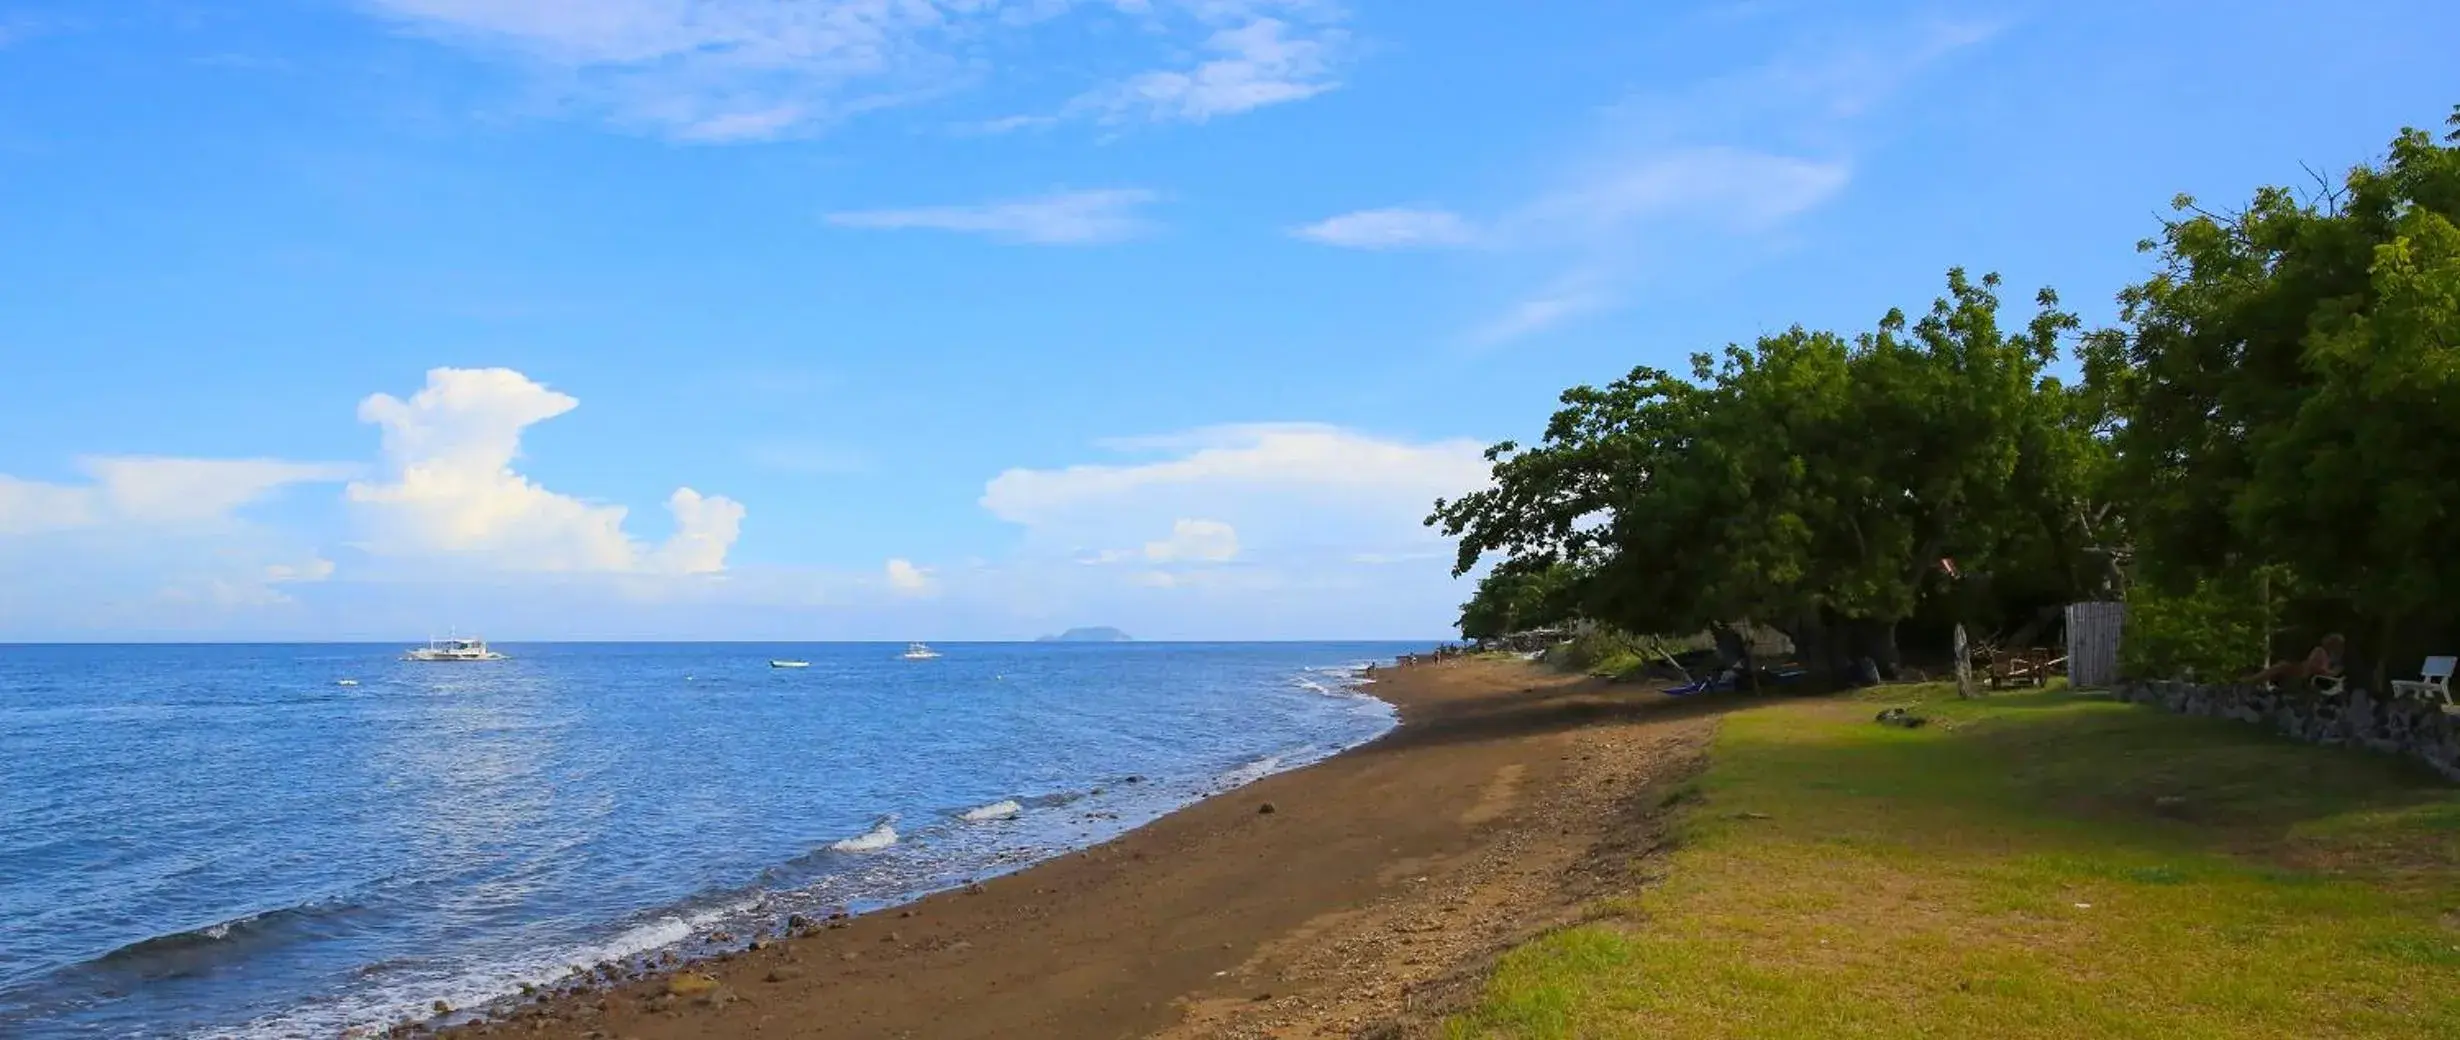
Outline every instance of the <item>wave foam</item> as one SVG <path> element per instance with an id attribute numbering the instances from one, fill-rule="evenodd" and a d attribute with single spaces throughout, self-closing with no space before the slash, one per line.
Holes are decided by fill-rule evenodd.
<path id="1" fill-rule="evenodd" d="M 838 841 L 830 846 L 832 850 L 840 852 L 874 852 L 897 845 L 899 836 L 893 825 L 895 818 L 893 814 L 880 819 L 871 830 L 862 835 Z"/>
<path id="2" fill-rule="evenodd" d="M 961 819 L 970 822 L 984 822 L 1011 819 L 1019 815 L 1023 808 L 1019 802 L 1013 799 L 1009 799 L 970 809 L 961 814 Z"/>

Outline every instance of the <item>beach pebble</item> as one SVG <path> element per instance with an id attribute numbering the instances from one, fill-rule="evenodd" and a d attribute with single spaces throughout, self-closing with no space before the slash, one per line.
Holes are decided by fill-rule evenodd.
<path id="1" fill-rule="evenodd" d="M 715 978 L 695 972 L 684 972 L 676 975 L 668 981 L 666 989 L 669 995 L 679 997 L 695 997 L 717 991 L 720 985 Z"/>
<path id="2" fill-rule="evenodd" d="M 813 922 L 800 913 L 789 915 L 786 922 L 786 926 L 789 930 L 798 931 L 809 929 Z"/>

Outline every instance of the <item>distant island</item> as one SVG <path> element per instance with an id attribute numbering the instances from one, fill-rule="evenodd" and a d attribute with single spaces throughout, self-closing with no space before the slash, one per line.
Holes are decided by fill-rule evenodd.
<path id="1" fill-rule="evenodd" d="M 1107 627 L 1081 627 L 1069 629 L 1061 634 L 1042 636 L 1036 641 L 1041 642 L 1126 642 L 1132 640 L 1129 635 L 1115 628 Z"/>

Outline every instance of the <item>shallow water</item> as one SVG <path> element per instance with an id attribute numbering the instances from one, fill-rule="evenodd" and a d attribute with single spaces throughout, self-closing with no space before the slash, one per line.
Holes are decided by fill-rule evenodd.
<path id="1" fill-rule="evenodd" d="M 601 961 L 816 909 L 872 907 L 1007 870 L 1113 835 L 1196 797 L 1325 756 L 1390 728 L 1390 708 L 1360 694 L 1356 666 L 1420 647 L 1390 644 L 950 644 L 939 661 L 906 662 L 888 645 L 552 644 L 503 646 L 510 661 L 453 664 L 400 662 L 398 646 L 0 646 L 0 1035 L 15 1037 L 316 1036 L 413 1015 L 439 999 L 464 1008 Z M 770 669 L 771 658 L 808 659 L 808 669 Z"/>

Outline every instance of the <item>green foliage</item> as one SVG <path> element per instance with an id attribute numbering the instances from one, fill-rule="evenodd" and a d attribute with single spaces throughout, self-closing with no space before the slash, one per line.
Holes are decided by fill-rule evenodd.
<path id="1" fill-rule="evenodd" d="M 2336 188 L 2305 199 L 2283 188 L 2264 188 L 2241 212 L 2212 214 L 2182 196 L 2159 241 L 2143 245 L 2162 260 L 2156 275 L 2122 294 L 2124 326 L 2089 336 L 2083 353 L 2092 398 L 2109 411 L 2115 463 L 2108 472 L 2110 493 L 2126 502 L 2144 579 L 2177 596 L 2263 560 L 2291 565 L 2309 581 L 2302 613 L 2370 642 L 2376 659 L 2452 637 L 2460 606 L 2450 592 L 2460 580 L 2460 480 L 2460 312 L 2460 146 L 2409 129 L 2397 137 L 2383 166 L 2356 168 Z"/>
<path id="2" fill-rule="evenodd" d="M 1884 632 L 1906 616 L 2004 617 L 1995 607 L 2124 594 L 2137 605 L 2127 642 L 2131 666 L 2153 673 L 2229 671 L 2259 663 L 2267 622 L 2241 616 L 2262 567 L 2284 566 L 2304 579 L 2284 614 L 2312 630 L 2344 630 L 2375 665 L 2460 646 L 2460 415 L 2460 107 L 2448 137 L 2403 130 L 2384 160 L 2309 195 L 2266 187 L 2239 212 L 2211 213 L 2183 196 L 2157 238 L 2139 245 L 2159 259 L 2154 275 L 2120 293 L 2121 324 L 2081 337 L 2082 384 L 2070 388 L 2045 374 L 2076 322 L 2046 289 L 2022 328 L 2002 327 L 1997 279 L 1949 272 L 1946 292 L 1917 322 L 1891 311 L 1873 330 L 1850 336 L 1798 327 L 1694 360 L 1688 378 L 1645 366 L 1604 387 L 1573 387 L 1537 442 L 1495 445 L 1490 488 L 1437 506 L 1427 522 L 1459 540 L 1458 574 L 1500 555 L 1498 574 L 1563 574 L 1548 607 L 1636 631 L 1692 631 L 1715 622 L 1754 619 L 1784 628 L 1809 655 L 1840 660 L 1820 631 Z M 1463 620 L 1483 628 L 1518 616 L 1501 589 Z M 1943 579 L 1940 558 L 1955 559 L 1963 580 Z"/>
<path id="3" fill-rule="evenodd" d="M 1949 271 L 1946 294 L 1916 323 L 1893 311 L 1871 332 L 1854 337 L 1796 328 L 1695 359 L 1689 380 L 1646 366 L 1603 388 L 1574 387 L 1535 446 L 1507 442 L 1492 449 L 1493 487 L 1437 506 L 1429 522 L 1460 541 L 1459 572 L 1467 572 L 1491 552 L 1524 569 L 1571 563 L 1578 571 L 1570 596 L 1582 615 L 1634 631 L 1693 631 L 1715 622 L 1758 617 L 1782 624 L 1824 617 L 1892 624 L 1941 587 L 1936 562 L 1945 555 L 1984 575 L 2001 565 L 2049 573 L 2038 585 L 2065 587 L 2077 570 L 2067 518 L 2083 489 L 2093 441 L 2070 394 L 2042 373 L 2075 320 L 2044 290 L 2034 317 L 2019 330 L 2001 328 L 1996 275 L 1974 280 Z"/>
<path id="4" fill-rule="evenodd" d="M 1565 563 L 1518 559 L 1504 562 L 1479 581 L 1474 597 L 1462 606 L 1458 626 L 1465 639 L 1492 638 L 1565 623 L 1577 617 L 1576 591 L 1580 575 L 1575 568 Z"/>
<path id="5" fill-rule="evenodd" d="M 2153 585 L 2140 586 L 2129 594 L 2125 635 L 2121 643 L 2121 669 L 2129 676 L 2160 678 L 2199 678 L 2218 681 L 2246 675 L 2271 663 L 2268 636 L 2280 628 L 2280 602 L 2293 589 L 2285 569 L 2274 567 L 2250 576 L 2231 574 L 2200 579 L 2185 592 L 2174 593 Z"/>

